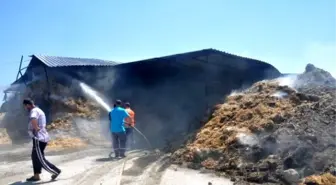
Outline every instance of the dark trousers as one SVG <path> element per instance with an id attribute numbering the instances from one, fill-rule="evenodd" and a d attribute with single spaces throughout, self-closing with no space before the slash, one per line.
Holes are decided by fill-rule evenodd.
<path id="1" fill-rule="evenodd" d="M 116 157 L 123 156 L 125 155 L 126 143 L 126 133 L 124 132 L 114 132 L 113 134 L 112 132 L 113 147 Z"/>
<path id="2" fill-rule="evenodd" d="M 127 143 L 130 147 L 132 147 L 135 141 L 134 142 L 133 130 L 135 129 L 131 128 L 124 128 L 126 129 Z"/>
<path id="3" fill-rule="evenodd" d="M 33 165 L 34 174 L 41 174 L 41 172 L 42 168 L 52 174 L 57 175 L 61 172 L 57 167 L 45 159 L 44 152 L 45 149 L 47 145 L 47 143 L 43 142 L 40 141 L 35 138 L 33 138 L 33 145 L 32 152 L 31 156 Z"/>

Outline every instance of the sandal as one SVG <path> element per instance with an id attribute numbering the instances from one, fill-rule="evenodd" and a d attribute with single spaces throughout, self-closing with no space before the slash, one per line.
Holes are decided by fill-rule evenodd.
<path id="1" fill-rule="evenodd" d="M 36 178 L 33 176 L 31 177 L 26 179 L 26 181 L 31 182 L 35 182 L 41 180 L 40 178 Z"/>

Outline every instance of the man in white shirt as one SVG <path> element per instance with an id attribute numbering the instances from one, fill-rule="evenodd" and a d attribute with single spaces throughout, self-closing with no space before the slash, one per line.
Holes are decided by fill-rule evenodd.
<path id="1" fill-rule="evenodd" d="M 58 177 L 61 172 L 57 167 L 45 159 L 44 152 L 45 147 L 46 148 L 47 144 L 50 139 L 49 135 L 46 129 L 46 117 L 44 112 L 39 108 L 35 106 L 33 101 L 29 99 L 24 99 L 23 104 L 26 110 L 29 111 L 29 117 L 28 132 L 33 141 L 33 145 L 31 158 L 33 163 L 34 175 L 26 180 L 29 181 L 39 181 L 42 168 L 43 168 L 47 171 L 52 174 L 51 179 L 54 180 Z"/>

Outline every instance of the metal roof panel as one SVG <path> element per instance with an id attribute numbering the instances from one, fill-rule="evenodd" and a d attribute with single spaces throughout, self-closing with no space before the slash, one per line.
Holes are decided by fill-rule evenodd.
<path id="1" fill-rule="evenodd" d="M 51 56 L 39 55 L 32 55 L 34 56 L 41 61 L 46 65 L 49 67 L 60 67 L 79 66 L 113 66 L 117 64 L 117 62 L 110 61 L 97 59 L 80 58 L 64 57 Z"/>

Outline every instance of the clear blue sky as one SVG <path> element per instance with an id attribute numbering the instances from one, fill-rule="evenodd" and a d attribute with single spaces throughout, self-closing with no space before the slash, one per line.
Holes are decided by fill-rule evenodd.
<path id="1" fill-rule="evenodd" d="M 272 64 L 282 72 L 303 72 L 306 63 L 310 62 L 330 71 L 335 77 L 336 72 L 335 41 L 335 0 L 202 0 L 100 0 L 96 1 L 88 0 L 57 0 L 53 1 L 39 0 L 2 0 L 0 4 L 0 62 L 2 71 L 0 75 L 0 86 L 2 87 L 13 81 L 17 73 L 20 56 L 23 55 L 27 61 L 29 54 L 98 58 L 125 62 L 207 48 L 213 48 L 244 56 L 263 60 Z"/>

